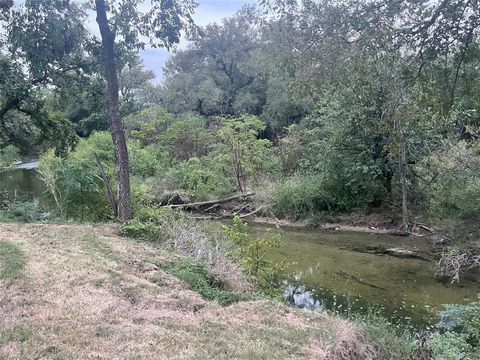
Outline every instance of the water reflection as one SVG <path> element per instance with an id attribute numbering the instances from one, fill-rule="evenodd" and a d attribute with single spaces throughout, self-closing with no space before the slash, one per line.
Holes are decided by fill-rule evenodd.
<path id="1" fill-rule="evenodd" d="M 443 304 L 456 303 L 467 303 L 475 300 L 480 292 L 480 285 L 477 278 L 467 278 L 460 285 L 441 282 L 434 278 L 435 263 L 418 259 L 398 258 L 393 256 L 362 253 L 353 250 L 361 246 L 373 246 L 400 247 L 408 249 L 416 249 L 419 254 L 427 254 L 431 245 L 423 239 L 358 233 L 301 229 L 284 229 L 283 239 L 285 246 L 272 255 L 272 260 L 284 261 L 292 264 L 285 274 L 284 288 L 287 299 L 300 307 L 312 307 L 316 309 L 327 309 L 340 312 L 366 312 L 374 309 L 393 321 L 418 325 L 424 325 L 434 321 L 437 311 L 441 309 Z M 251 224 L 250 229 L 253 236 L 268 237 L 269 233 L 265 226 Z"/>
<path id="2" fill-rule="evenodd" d="M 314 291 L 307 290 L 304 286 L 288 284 L 287 282 L 284 282 L 284 286 L 285 288 L 284 292 L 284 296 L 290 305 L 299 308 L 312 310 L 321 312 L 326 309 L 324 305 L 314 296 Z"/>

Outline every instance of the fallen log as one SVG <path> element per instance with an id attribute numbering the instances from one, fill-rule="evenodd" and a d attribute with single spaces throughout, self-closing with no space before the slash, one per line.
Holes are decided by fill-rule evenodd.
<path id="1" fill-rule="evenodd" d="M 241 194 L 225 198 L 207 201 L 191 203 L 182 204 L 168 205 L 164 205 L 173 208 L 195 209 L 197 209 L 206 206 L 211 206 L 213 205 L 225 203 L 234 200 L 238 199 L 242 199 L 254 196 L 256 194 L 254 193 L 244 193 L 246 194 Z"/>

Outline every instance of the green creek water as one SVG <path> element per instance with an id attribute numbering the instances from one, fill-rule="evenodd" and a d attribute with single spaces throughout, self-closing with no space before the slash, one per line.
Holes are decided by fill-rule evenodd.
<path id="1" fill-rule="evenodd" d="M 399 247 L 416 250 L 421 253 L 429 251 L 430 245 L 422 239 L 354 232 L 344 232 L 309 229 L 285 228 L 282 236 L 285 246 L 273 253 L 273 260 L 295 263 L 288 268 L 285 278 L 288 288 L 289 298 L 301 307 L 326 308 L 344 310 L 363 311 L 372 307 L 382 309 L 385 315 L 404 322 L 423 325 L 432 321 L 436 312 L 444 304 L 473 302 L 480 293 L 480 279 L 473 276 L 458 284 L 443 283 L 433 278 L 436 266 L 433 262 L 354 252 L 354 247 L 369 246 Z M 36 162 L 22 164 L 13 170 L 0 171 L 0 201 L 17 199 L 28 200 L 41 195 L 45 190 L 34 169 Z M 267 225 L 249 224 L 250 232 L 255 236 L 272 236 Z"/>
<path id="2" fill-rule="evenodd" d="M 343 232 L 311 229 L 285 228 L 283 232 L 284 247 L 275 251 L 273 259 L 293 263 L 288 269 L 285 279 L 289 286 L 287 291 L 289 296 L 298 306 L 320 308 L 325 307 L 342 311 L 366 311 L 372 307 L 381 310 L 384 315 L 400 322 L 415 325 L 424 325 L 433 322 L 438 309 L 442 309 L 442 304 L 457 303 L 466 303 L 476 300 L 480 292 L 480 279 L 475 276 L 466 279 L 459 284 L 444 283 L 434 279 L 435 263 L 417 259 L 398 258 L 393 256 L 362 253 L 356 252 L 353 248 L 364 246 L 400 247 L 415 250 L 419 253 L 430 251 L 430 244 L 424 239 L 355 232 Z M 268 226 L 251 224 L 251 233 L 256 236 L 269 236 Z"/>

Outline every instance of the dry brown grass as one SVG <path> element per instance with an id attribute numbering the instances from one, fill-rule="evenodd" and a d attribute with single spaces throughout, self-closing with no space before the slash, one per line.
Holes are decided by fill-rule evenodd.
<path id="1" fill-rule="evenodd" d="M 8 241 L 21 249 L 27 261 L 21 277 L 14 279 L 0 279 L 0 359 L 262 359 L 306 358 L 319 359 L 373 359 L 372 351 L 364 342 L 358 329 L 347 321 L 311 312 L 291 309 L 272 301 L 242 302 L 226 308 L 203 300 L 199 295 L 187 289 L 185 284 L 161 270 L 156 264 L 175 262 L 178 257 L 168 254 L 151 244 L 118 237 L 114 226 L 34 225 L 0 224 L 0 241 Z"/>

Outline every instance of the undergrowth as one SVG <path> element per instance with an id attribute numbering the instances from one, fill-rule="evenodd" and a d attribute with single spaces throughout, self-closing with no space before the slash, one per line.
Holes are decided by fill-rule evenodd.
<path id="1" fill-rule="evenodd" d="M 166 269 L 168 270 L 166 271 L 187 283 L 190 289 L 200 294 L 204 299 L 217 302 L 222 305 L 226 306 L 239 301 L 251 299 L 253 297 L 246 294 L 227 291 L 225 289 L 227 285 L 224 279 L 223 279 L 218 275 L 211 272 L 208 268 L 206 264 L 200 261 L 183 260 Z"/>

